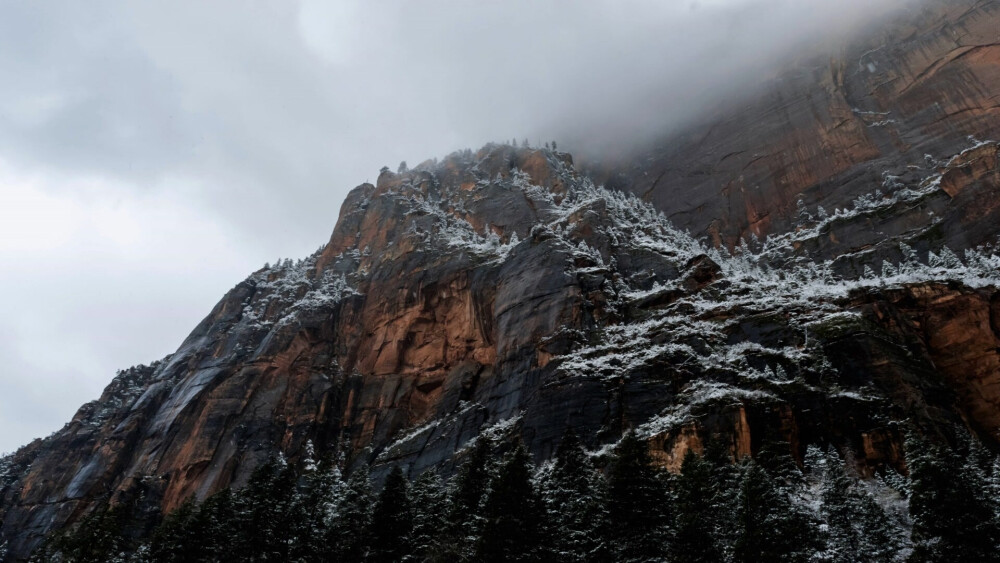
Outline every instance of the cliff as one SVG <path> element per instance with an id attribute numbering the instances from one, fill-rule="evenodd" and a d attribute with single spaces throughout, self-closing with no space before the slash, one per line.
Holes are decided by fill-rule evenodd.
<path id="1" fill-rule="evenodd" d="M 722 439 L 735 456 L 753 454 L 764 440 L 786 440 L 797 456 L 811 443 L 829 443 L 855 451 L 863 471 L 887 464 L 900 467 L 901 422 L 914 421 L 935 432 L 963 423 L 995 441 L 1000 384 L 998 366 L 1000 295 L 995 289 L 997 258 L 980 253 L 932 266 L 907 261 L 881 278 L 841 279 L 825 264 L 807 263 L 768 267 L 775 250 L 724 253 L 677 230 L 648 203 L 592 184 L 563 153 L 494 145 L 399 174 L 382 173 L 377 185 L 361 185 L 349 195 L 329 243 L 313 257 L 263 268 L 230 291 L 173 355 L 153 365 L 122 371 L 97 402 L 86 405 L 64 429 L 12 457 L 4 476 L 3 527 L 15 553 L 24 553 L 49 530 L 80 517 L 99 503 L 142 500 L 143 511 L 170 511 L 188 498 L 243 484 L 255 467 L 278 451 L 295 460 L 311 441 L 319 452 L 341 452 L 350 464 L 371 463 L 377 475 L 401 464 L 412 476 L 431 466 L 448 471 L 469 440 L 484 431 L 500 437 L 516 431 L 539 459 L 551 455 L 566 427 L 574 427 L 593 448 L 614 443 L 631 426 L 648 438 L 658 462 L 675 468 L 686 450 Z"/>
<path id="2" fill-rule="evenodd" d="M 188 498 L 244 485 L 253 469 L 278 452 L 295 462 L 310 444 L 321 454 L 340 454 L 348 466 L 370 464 L 377 478 L 398 464 L 412 477 L 433 466 L 448 474 L 476 435 L 521 436 L 537 460 L 550 457 L 567 427 L 573 427 L 592 451 L 614 445 L 627 428 L 638 428 L 659 464 L 675 469 L 688 449 L 701 451 L 711 439 L 722 441 L 734 456 L 754 455 L 766 441 L 785 441 L 798 459 L 810 443 L 850 450 L 863 474 L 888 466 L 903 470 L 903 427 L 944 435 L 964 426 L 994 446 L 1000 444 L 1000 262 L 989 245 L 997 235 L 998 154 L 995 92 L 1000 92 L 1000 52 L 989 42 L 1000 18 L 996 2 L 942 5 L 873 39 L 822 65 L 791 70 L 767 95 L 643 155 L 612 174 L 577 166 L 566 152 L 495 145 L 459 153 L 357 187 L 348 195 L 329 241 L 314 256 L 264 267 L 231 289 L 172 356 L 121 372 L 97 401 L 85 405 L 63 429 L 0 461 L 0 531 L 15 558 L 27 554 L 47 533 L 74 522 L 100 505 L 130 503 L 150 523 Z"/>
<path id="3" fill-rule="evenodd" d="M 888 198 L 906 184 L 942 166 L 976 140 L 997 139 L 1000 134 L 1000 44 L 996 33 L 1000 4 L 994 0 L 934 1 L 915 3 L 891 23 L 854 40 L 834 55 L 804 58 L 761 88 L 759 94 L 721 106 L 677 135 L 673 134 L 620 164 L 588 162 L 597 175 L 617 187 L 634 192 L 665 212 L 674 225 L 731 247 L 741 238 L 779 234 L 794 228 L 804 208 L 814 214 L 820 206 L 830 213 L 858 207 L 859 200 Z M 901 236 L 915 236 L 959 249 L 995 241 L 1000 220 L 996 154 L 974 154 L 954 176 L 963 187 L 952 189 L 947 182 L 938 190 L 893 212 L 863 216 L 844 229 L 831 228 L 807 246 L 802 253 L 825 258 L 864 251 L 879 253 Z"/>

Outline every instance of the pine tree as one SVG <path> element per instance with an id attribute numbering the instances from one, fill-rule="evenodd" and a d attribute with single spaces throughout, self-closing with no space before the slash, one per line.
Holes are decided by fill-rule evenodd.
<path id="1" fill-rule="evenodd" d="M 388 477 L 375 505 L 372 520 L 372 561 L 389 563 L 400 560 L 412 551 L 413 512 L 409 496 L 409 482 L 398 465 L 393 467 Z"/>
<path id="2" fill-rule="evenodd" d="M 914 550 L 910 558 L 911 562 L 977 561 L 985 562 L 1000 561 L 1000 528 L 992 502 L 985 494 L 989 484 L 976 472 L 971 471 L 965 462 L 953 451 L 925 442 L 911 434 L 906 441 L 907 462 L 911 477 L 910 509 L 913 525 Z"/>
<path id="3" fill-rule="evenodd" d="M 260 466 L 251 476 L 247 486 L 240 494 L 237 509 L 240 512 L 245 540 L 240 547 L 244 558 L 260 561 L 282 561 L 287 560 L 291 546 L 297 541 L 298 517 L 302 514 L 297 503 L 295 470 L 280 458 L 272 458 Z"/>
<path id="4" fill-rule="evenodd" d="M 329 550 L 326 542 L 346 488 L 339 466 L 333 459 L 328 458 L 321 461 L 312 468 L 307 469 L 303 478 L 304 488 L 302 503 L 304 519 L 302 540 L 293 551 L 293 558 L 305 561 L 326 561 L 325 553 Z"/>
<path id="5" fill-rule="evenodd" d="M 916 272 L 923 268 L 923 265 L 920 261 L 917 252 L 911 247 L 905 243 L 900 242 L 899 247 L 903 257 L 900 263 L 899 268 L 900 274 L 911 274 Z"/>
<path id="6" fill-rule="evenodd" d="M 889 562 L 894 560 L 901 546 L 901 533 L 870 494 L 862 487 L 857 479 L 848 474 L 839 455 L 831 448 L 827 453 L 823 467 L 824 473 L 821 511 L 828 527 L 828 550 L 832 561 L 847 563 L 858 561 Z"/>
<path id="7" fill-rule="evenodd" d="M 776 440 L 769 440 L 764 442 L 756 456 L 755 460 L 769 475 L 782 492 L 788 494 L 803 484 L 803 475 L 792 456 L 790 443 Z"/>
<path id="8" fill-rule="evenodd" d="M 362 467 L 355 471 L 348 481 L 341 499 L 336 510 L 337 513 L 331 524 L 328 534 L 328 541 L 334 560 L 349 561 L 360 561 L 367 557 L 371 545 L 370 536 L 372 516 L 372 491 L 367 467 Z"/>
<path id="9" fill-rule="evenodd" d="M 224 563 L 241 561 L 236 554 L 245 551 L 238 543 L 245 537 L 239 527 L 239 517 L 237 513 L 235 496 L 231 490 L 227 488 L 211 496 L 202 503 L 192 521 L 192 526 L 200 539 L 195 541 L 200 544 L 200 551 L 205 560 Z"/>
<path id="10" fill-rule="evenodd" d="M 896 561 L 899 551 L 903 547 L 904 531 L 889 516 L 868 491 L 858 490 L 856 511 L 859 515 L 860 543 L 858 557 L 862 560 L 876 562 L 889 562 Z"/>
<path id="11" fill-rule="evenodd" d="M 533 466 L 529 455 L 523 444 L 519 443 L 505 460 L 492 484 L 483 507 L 484 522 L 476 550 L 476 561 L 490 562 L 541 561 L 542 537 L 540 530 L 543 520 L 543 507 L 532 482 Z"/>
<path id="12" fill-rule="evenodd" d="M 664 557 L 667 549 L 666 540 L 668 536 L 668 498 L 666 488 L 656 469 L 652 467 L 647 443 L 639 438 L 633 430 L 623 437 L 616 450 L 609 472 L 609 512 L 617 559 L 623 561 L 642 561 Z"/>
<path id="13" fill-rule="evenodd" d="M 52 538 L 32 555 L 31 561 L 65 561 L 75 563 L 106 563 L 133 549 L 132 542 L 122 534 L 128 520 L 128 512 L 126 506 L 102 507 L 84 518 L 72 528 Z"/>
<path id="14" fill-rule="evenodd" d="M 738 538 L 737 511 L 740 486 L 742 480 L 738 465 L 734 463 L 727 445 L 719 440 L 711 440 L 705 450 L 704 460 L 711 466 L 711 481 L 714 491 L 714 513 L 713 520 L 715 531 L 714 535 L 721 551 L 727 560 L 731 559 L 735 543 Z"/>
<path id="15" fill-rule="evenodd" d="M 492 453 L 492 444 L 485 436 L 481 435 L 475 439 L 468 456 L 451 483 L 449 498 L 447 536 L 442 542 L 443 546 L 456 551 L 456 555 L 469 556 L 481 529 L 482 523 L 481 509 L 490 481 L 490 457 Z"/>
<path id="16" fill-rule="evenodd" d="M 740 563 L 755 563 L 808 561 L 821 546 L 818 528 L 801 509 L 795 506 L 781 489 L 760 465 L 748 460 L 743 467 L 739 491 L 737 511 L 738 534 L 734 547 L 734 560 Z"/>
<path id="17" fill-rule="evenodd" d="M 798 220 L 797 225 L 803 226 L 814 221 L 812 214 L 808 210 L 803 200 L 799 199 L 797 202 L 797 210 Z"/>
<path id="18" fill-rule="evenodd" d="M 676 528 L 672 552 L 672 561 L 679 563 L 708 563 L 723 560 L 722 552 L 715 534 L 715 519 L 718 513 L 716 485 L 713 481 L 713 468 L 711 463 L 696 455 L 693 450 L 688 450 L 683 460 L 680 473 L 675 480 L 676 507 L 675 524 Z"/>
<path id="19" fill-rule="evenodd" d="M 447 496 L 441 479 L 435 471 L 428 469 L 415 480 L 411 489 L 413 512 L 412 553 L 417 561 L 435 560 L 440 552 L 440 537 L 446 528 L 447 520 L 446 508 Z"/>
<path id="20" fill-rule="evenodd" d="M 943 266 L 948 269 L 960 269 L 964 267 L 962 262 L 954 252 L 946 246 L 943 246 L 940 250 L 940 260 Z"/>
<path id="21" fill-rule="evenodd" d="M 158 562 L 169 563 L 200 560 L 202 554 L 200 546 L 195 544 L 192 537 L 194 519 L 197 514 L 198 508 L 193 498 L 189 498 L 179 507 L 167 515 L 158 527 L 153 535 L 150 546 L 150 553 L 151 559 Z"/>
<path id="22" fill-rule="evenodd" d="M 546 518 L 551 529 L 552 537 L 550 556 L 551 560 L 570 562 L 607 560 L 610 556 L 608 531 L 610 523 L 608 517 L 606 483 L 590 462 L 584 449 L 575 433 L 569 430 L 565 435 L 557 450 L 551 471 L 543 481 L 541 491 L 546 511 Z"/>

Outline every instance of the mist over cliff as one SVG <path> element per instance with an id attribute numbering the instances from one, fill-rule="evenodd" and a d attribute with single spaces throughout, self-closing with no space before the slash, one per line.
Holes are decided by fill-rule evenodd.
<path id="1" fill-rule="evenodd" d="M 127 223 L 137 234 L 145 216 L 159 229 L 184 207 L 165 203 L 195 193 L 188 206 L 248 234 L 235 249 L 294 239 L 322 217 L 327 227 L 301 255 L 247 268 L 159 359 L 118 370 L 97 399 L 83 403 L 59 430 L 0 458 L 0 559 L 38 558 L 164 560 L 223 514 L 228 533 L 195 541 L 202 561 L 304 549 L 319 560 L 335 549 L 378 560 L 388 494 L 405 505 L 411 480 L 452 509 L 429 536 L 461 561 L 496 555 L 529 528 L 507 509 L 523 504 L 558 519 L 562 502 L 542 499 L 562 477 L 591 488 L 562 500 L 597 499 L 592 539 L 629 561 L 680 555 L 691 538 L 656 506 L 697 513 L 684 496 L 685 466 L 713 473 L 699 485 L 718 492 L 712 529 L 695 530 L 724 559 L 744 559 L 756 530 L 745 495 L 760 494 L 761 507 L 790 517 L 779 557 L 865 560 L 864 549 L 886 562 L 959 549 L 977 561 L 1000 548 L 1000 502 L 985 493 L 1000 482 L 1000 306 L 1000 144 L 997 115 L 1000 3 L 993 0 L 871 6 L 734 2 L 677 6 L 592 4 L 573 13 L 567 6 L 435 4 L 431 12 L 400 5 L 390 18 L 363 5 L 277 7 L 248 16 L 275 42 L 249 46 L 249 25 L 213 26 L 144 4 L 101 30 L 143 45 L 121 55 L 164 80 L 157 93 L 206 119 L 180 118 L 173 133 L 205 135 L 184 158 L 141 156 L 159 136 L 130 114 L 93 140 L 110 152 L 90 161 L 79 142 L 39 149 L 76 109 L 100 122 L 128 104 L 109 103 L 91 115 L 78 98 L 22 98 L 18 124 L 38 145 L 12 158 L 56 163 L 26 183 L 18 170 L 7 169 L 16 198 L 41 208 L 75 186 L 83 194 L 140 193 L 161 205 Z M 86 243 L 58 229 L 40 242 L 80 255 L 71 263 L 24 260 L 56 272 L 12 302 L 2 353 L 17 367 L 56 361 L 83 371 L 97 363 L 59 336 L 58 300 L 81 302 L 94 341 L 121 332 L 116 347 L 158 338 L 173 312 L 165 300 L 134 329 L 110 322 L 119 313 L 86 298 Z M 536 134 L 501 134 L 501 141 L 395 166 L 373 165 L 340 202 L 333 190 L 309 192 L 365 163 L 369 152 L 420 143 L 425 155 L 446 134 L 471 139 L 478 127 L 515 125 L 534 122 Z M 69 205 L 43 225 L 81 224 L 147 255 L 154 250 L 115 230 L 113 213 L 75 224 Z M 155 296 L 196 270 L 177 262 L 139 291 Z M 208 264 L 235 257 L 187 232 L 182 222 L 174 227 Z M 115 173 L 111 153 L 127 149 L 141 170 Z M 345 121 L 313 119 L 311 102 L 334 104 Z M 355 135 L 343 152 L 324 152 L 321 136 Z M 192 41 L 181 44 L 154 23 L 182 24 Z M 300 80 L 315 63 L 330 72 L 311 90 Z M 229 119 L 259 136 L 214 136 Z M 114 297 L 116 271 L 101 263 L 102 293 Z M 205 189 L 164 196 L 179 176 Z M 290 162 L 296 173 L 280 193 L 269 191 Z M 963 515 L 939 527 L 932 516 L 942 509 Z M 568 454 L 579 462 L 572 476 L 556 468 Z M 249 75 L 236 70 L 246 51 L 256 54 Z M 59 187 L 50 183 L 77 170 L 86 178 Z M 432 108 L 428 115 L 396 113 L 418 102 Z M 288 515 L 306 513 L 319 520 L 278 525 Z M 536 533 L 531 558 L 553 548 Z M 310 122 L 304 129 L 281 125 L 289 114 Z M 46 232 L 22 212 L 16 226 Z M 20 343 L 32 331 L 46 336 L 29 349 Z M 302 51 L 309 56 L 286 68 L 282 57 Z M 48 21 L 38 9 L 22 8 L 33 23 Z M 454 479 L 447 491 L 425 480 Z M 280 198 L 264 217 L 252 211 Z M 340 527 L 360 513 L 353 533 Z"/>
<path id="2" fill-rule="evenodd" d="M 234 2 L 39 4 L 10 3 L 0 8 L 0 74 L 12 78 L 0 84 L 0 260 L 14 265 L 0 281 L 0 302 L 7 313 L 0 319 L 2 383 L 13 392 L 0 396 L 0 452 L 52 431 L 75 410 L 80 397 L 97 397 L 110 372 L 167 354 L 234 279 L 279 256 L 304 256 L 326 237 L 349 188 L 374 177 L 381 166 L 415 162 L 493 141 L 527 137 L 536 147 L 552 139 L 581 158 L 619 155 L 650 137 L 668 133 L 732 95 L 744 96 L 796 58 L 837 48 L 867 26 L 918 5 L 898 0 L 832 2 L 808 1 L 595 2 L 573 5 L 561 1 L 483 3 L 449 2 L 264 2 L 251 9 Z M 54 338 L 73 351 L 72 362 L 43 352 Z M 64 270 L 75 272 L 73 285 L 59 281 Z"/>

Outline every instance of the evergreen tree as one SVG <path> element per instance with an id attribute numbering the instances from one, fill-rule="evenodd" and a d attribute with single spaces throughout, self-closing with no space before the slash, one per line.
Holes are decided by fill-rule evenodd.
<path id="1" fill-rule="evenodd" d="M 679 563 L 708 563 L 723 560 L 722 551 L 715 535 L 715 518 L 722 512 L 718 509 L 717 488 L 713 480 L 713 468 L 711 463 L 697 456 L 692 450 L 688 450 L 683 460 L 680 473 L 675 480 L 676 509 L 675 522 L 676 529 L 672 553 L 672 561 Z"/>
<path id="2" fill-rule="evenodd" d="M 986 495 L 988 484 L 977 472 L 971 470 L 956 452 L 924 442 L 912 434 L 906 441 L 906 452 L 911 481 L 910 511 L 913 522 L 912 534 L 914 547 L 910 562 L 978 561 L 983 562 L 1000 561 L 1000 530 L 992 502 Z"/>
<path id="3" fill-rule="evenodd" d="M 197 561 L 201 558 L 200 546 L 196 546 L 192 540 L 193 523 L 199 509 L 193 498 L 189 498 L 179 507 L 166 516 L 154 532 L 150 545 L 150 556 L 153 561 L 168 563 L 191 561 Z"/>
<path id="4" fill-rule="evenodd" d="M 647 443 L 639 438 L 633 430 L 624 436 L 618 446 L 609 471 L 609 513 L 611 521 L 612 536 L 615 540 L 615 557 L 621 561 L 644 561 L 664 557 L 667 549 L 666 542 L 668 535 L 668 497 L 666 488 L 657 471 L 652 465 Z"/>
<path id="5" fill-rule="evenodd" d="M 131 541 L 122 534 L 128 520 L 128 511 L 123 505 L 109 508 L 104 507 L 82 519 L 71 529 L 55 536 L 33 554 L 31 560 L 40 562 L 63 561 L 78 563 L 104 563 L 117 559 L 134 548 Z"/>
<path id="6" fill-rule="evenodd" d="M 849 563 L 858 561 L 887 562 L 893 561 L 901 546 L 901 534 L 867 490 L 863 489 L 857 479 L 848 474 L 840 457 L 834 450 L 829 449 L 823 467 L 824 473 L 821 511 L 828 528 L 828 550 L 831 561 Z"/>
<path id="7" fill-rule="evenodd" d="M 329 549 L 326 543 L 334 520 L 345 492 L 345 484 L 338 464 L 332 459 L 327 458 L 307 469 L 303 478 L 304 490 L 302 501 L 302 513 L 304 517 L 302 539 L 293 551 L 293 559 L 309 562 L 326 560 L 325 554 Z"/>
<path id="8" fill-rule="evenodd" d="M 296 543 L 299 519 L 301 512 L 297 497 L 295 471 L 282 459 L 272 458 L 256 469 L 239 497 L 240 501 L 236 508 L 240 515 L 240 523 L 245 540 L 239 543 L 239 551 L 245 560 L 262 561 L 284 561 L 288 559 L 291 547 Z"/>
<path id="9" fill-rule="evenodd" d="M 529 455 L 523 444 L 519 443 L 508 456 L 492 483 L 483 508 L 484 521 L 476 551 L 476 561 L 495 562 L 540 561 L 542 545 L 540 530 L 543 519 L 543 509 L 532 481 L 533 466 Z"/>
<path id="10" fill-rule="evenodd" d="M 727 445 L 720 440 L 710 440 L 706 448 L 704 458 L 711 468 L 711 481 L 713 489 L 714 504 L 714 515 L 712 520 L 714 524 L 714 534 L 716 541 L 726 560 L 731 560 L 735 543 L 738 537 L 737 507 L 741 480 L 742 480 L 738 465 L 734 463 Z"/>
<path id="11" fill-rule="evenodd" d="M 584 449 L 575 433 L 570 430 L 565 435 L 557 450 L 551 471 L 543 481 L 541 491 L 546 511 L 546 518 L 551 528 L 552 538 L 550 555 L 553 560 L 570 562 L 606 560 L 610 557 L 608 531 L 609 525 L 606 487 L 603 479 L 590 462 Z"/>
<path id="12" fill-rule="evenodd" d="M 996 520 L 1000 523 L 1000 457 L 995 457 L 992 462 L 988 482 L 988 493 L 994 501 L 994 507 L 996 515 Z"/>
<path id="13" fill-rule="evenodd" d="M 236 563 L 240 560 L 236 554 L 247 551 L 241 544 L 245 537 L 239 526 L 240 520 L 237 512 L 235 496 L 231 490 L 227 488 L 209 497 L 200 507 L 192 523 L 195 533 L 202 539 L 194 541 L 200 544 L 200 550 L 205 560 L 221 563 Z"/>
<path id="14" fill-rule="evenodd" d="M 337 513 L 331 524 L 327 542 L 331 549 L 334 560 L 349 561 L 360 561 L 367 557 L 371 543 L 369 535 L 371 530 L 372 512 L 372 492 L 367 467 L 363 467 L 353 473 L 347 483 L 344 493 L 336 510 Z"/>
<path id="15" fill-rule="evenodd" d="M 413 513 L 409 495 L 409 482 L 398 465 L 393 467 L 388 477 L 375 505 L 372 520 L 372 536 L 373 540 L 372 561 L 389 563 L 401 560 L 404 556 L 412 551 L 411 536 L 413 525 Z"/>
<path id="16" fill-rule="evenodd" d="M 435 471 L 428 469 L 415 480 L 411 489 L 413 512 L 412 553 L 415 559 L 419 561 L 435 560 L 440 552 L 440 538 L 446 527 L 447 520 L 446 507 L 447 496 L 441 479 Z"/>
<path id="17" fill-rule="evenodd" d="M 473 547 L 481 530 L 482 522 L 481 507 L 490 482 L 490 457 L 492 453 L 492 444 L 485 436 L 479 435 L 471 447 L 467 458 L 452 481 L 449 500 L 447 536 L 442 542 L 442 547 L 455 550 L 455 557 L 471 557 Z"/>
<path id="18" fill-rule="evenodd" d="M 756 456 L 755 460 L 768 474 L 774 482 L 784 493 L 789 494 L 803 484 L 803 475 L 792 456 L 790 443 L 773 440 L 764 442 Z"/>
<path id="19" fill-rule="evenodd" d="M 763 468 L 753 461 L 747 461 L 743 467 L 737 506 L 738 535 L 734 547 L 734 560 L 741 563 L 757 563 L 797 561 L 808 561 L 821 547 L 818 528 L 802 510 L 795 506 Z"/>

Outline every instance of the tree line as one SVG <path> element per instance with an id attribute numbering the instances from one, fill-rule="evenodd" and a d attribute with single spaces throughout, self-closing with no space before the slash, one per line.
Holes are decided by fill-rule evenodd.
<path id="1" fill-rule="evenodd" d="M 783 562 L 1000 561 L 1000 468 L 996 457 L 971 440 L 958 449 L 929 444 L 913 436 L 906 440 L 908 477 L 891 472 L 863 481 L 835 450 L 810 447 L 801 466 L 792 459 L 789 443 L 765 443 L 754 459 L 732 460 L 727 448 L 711 443 L 702 456 L 689 451 L 676 475 L 654 466 L 646 442 L 634 433 L 626 434 L 610 456 L 592 457 L 573 433 L 566 434 L 553 459 L 537 467 L 521 443 L 496 456 L 497 446 L 482 436 L 468 446 L 460 469 L 448 481 L 428 470 L 411 482 L 397 465 L 376 493 L 365 467 L 345 478 L 335 460 L 315 461 L 310 455 L 297 467 L 275 458 L 258 468 L 242 490 L 223 490 L 199 503 L 191 499 L 166 517 L 147 538 L 126 535 L 128 511 L 120 506 L 90 515 L 72 529 L 50 539 L 32 556 L 34 561 L 103 562 L 290 561 L 294 562 L 499 561 L 550 561 Z"/>

